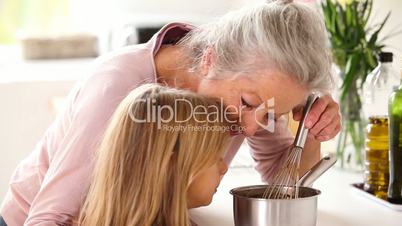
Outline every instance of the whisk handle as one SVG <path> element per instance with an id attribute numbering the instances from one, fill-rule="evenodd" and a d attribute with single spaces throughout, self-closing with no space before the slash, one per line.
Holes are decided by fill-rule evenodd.
<path id="1" fill-rule="evenodd" d="M 299 124 L 295 139 L 295 143 L 294 143 L 296 147 L 304 148 L 304 145 L 306 141 L 309 130 L 305 127 L 305 121 L 307 116 L 310 111 L 312 106 L 314 103 L 319 97 L 317 94 L 311 94 L 308 98 L 305 106 L 303 110 L 302 118 Z"/>

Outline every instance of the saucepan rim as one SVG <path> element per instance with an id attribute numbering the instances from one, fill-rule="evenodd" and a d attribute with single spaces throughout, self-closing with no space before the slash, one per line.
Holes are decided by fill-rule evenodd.
<path id="1" fill-rule="evenodd" d="M 314 199 L 321 194 L 321 191 L 320 190 L 309 187 L 300 187 L 301 190 L 306 189 L 311 191 L 315 193 L 315 194 L 311 196 L 303 197 L 295 199 L 269 199 L 259 198 L 249 197 L 239 194 L 238 193 L 238 192 L 250 189 L 266 188 L 270 186 L 271 185 L 251 185 L 247 186 L 237 187 L 230 190 L 230 194 L 231 194 L 236 198 L 244 199 L 249 200 L 256 200 L 274 202 L 293 202 L 297 201 L 310 199 Z"/>

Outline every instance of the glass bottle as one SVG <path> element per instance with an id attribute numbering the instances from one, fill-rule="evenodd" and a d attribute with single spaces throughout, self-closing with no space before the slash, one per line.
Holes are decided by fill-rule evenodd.
<path id="1" fill-rule="evenodd" d="M 366 128 L 365 150 L 364 169 L 364 190 L 369 192 L 382 199 L 387 199 L 387 195 L 389 179 L 388 142 L 388 116 L 373 116 L 369 118 L 369 122 Z"/>
<path id="2" fill-rule="evenodd" d="M 401 86 L 392 93 L 389 98 L 389 138 L 389 145 L 390 175 L 388 193 L 388 200 L 392 203 L 402 204 L 402 83 Z M 402 71 L 401 73 L 401 79 L 402 77 Z"/>
<path id="3" fill-rule="evenodd" d="M 399 86 L 399 77 L 398 72 L 394 69 L 392 64 L 393 60 L 393 54 L 390 52 L 381 52 L 379 55 L 379 63 L 377 67 L 368 75 L 363 87 L 364 102 L 363 107 L 364 115 L 368 117 L 375 116 L 388 115 L 388 98 L 392 91 Z"/>
<path id="4" fill-rule="evenodd" d="M 363 88 L 364 100 L 363 110 L 365 114 L 369 119 L 366 129 L 365 140 L 364 165 L 364 189 L 378 197 L 383 199 L 387 199 L 387 195 L 389 180 L 389 159 L 388 112 L 388 98 L 393 89 L 399 84 L 398 73 L 392 68 L 393 55 L 389 52 L 383 52 L 379 54 L 379 64 L 367 77 L 367 79 Z"/>

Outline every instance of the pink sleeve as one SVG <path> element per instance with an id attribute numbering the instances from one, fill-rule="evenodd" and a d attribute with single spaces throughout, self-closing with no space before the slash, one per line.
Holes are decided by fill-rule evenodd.
<path id="1" fill-rule="evenodd" d="M 253 158 L 256 162 L 256 170 L 261 174 L 262 178 L 265 182 L 270 182 L 273 175 L 283 163 L 288 155 L 289 152 L 292 147 L 294 138 L 293 137 L 287 126 L 287 121 L 283 116 L 276 121 L 275 128 L 274 132 L 272 133 L 266 130 L 260 130 L 253 136 L 246 139 L 251 149 L 251 154 Z"/>
<path id="2" fill-rule="evenodd" d="M 58 143 L 51 160 L 49 158 L 49 167 L 41 186 L 31 205 L 28 217 L 23 225 L 37 225 L 41 226 L 54 225 L 71 225 L 72 221 L 79 213 L 79 209 L 89 183 L 89 179 L 91 175 L 95 150 L 102 137 L 108 121 L 119 103 L 126 95 L 126 89 L 120 84 L 116 84 L 116 79 L 112 76 L 119 76 L 119 71 L 109 71 L 110 75 L 97 75 L 90 78 L 80 90 L 75 101 L 71 106 L 67 106 L 72 110 L 62 119 L 64 122 L 69 121 L 69 126 L 65 128 L 64 133 L 57 132 L 51 135 L 53 140 Z"/>

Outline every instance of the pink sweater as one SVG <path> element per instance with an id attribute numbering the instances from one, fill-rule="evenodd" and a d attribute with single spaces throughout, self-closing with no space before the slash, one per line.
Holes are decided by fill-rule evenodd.
<path id="1" fill-rule="evenodd" d="M 31 154 L 19 164 L 10 181 L 10 187 L 1 208 L 1 215 L 9 226 L 32 225 L 69 225 L 77 215 L 88 185 L 93 165 L 94 152 L 115 109 L 122 100 L 131 90 L 144 83 L 156 83 L 154 56 L 162 44 L 172 43 L 194 27 L 185 24 L 173 23 L 166 26 L 146 44 L 130 46 L 98 59 L 87 77 L 78 83 L 70 93 L 65 107 L 45 133 Z M 278 165 L 284 160 L 293 141 L 284 119 L 279 119 L 276 124 L 275 133 L 270 133 L 264 130 L 258 132 L 247 140 L 251 148 L 251 154 L 256 162 L 256 168 L 261 174 L 264 180 L 268 180 Z M 230 163 L 244 140 L 244 136 L 238 135 L 233 137 L 225 159 L 226 163 Z"/>

